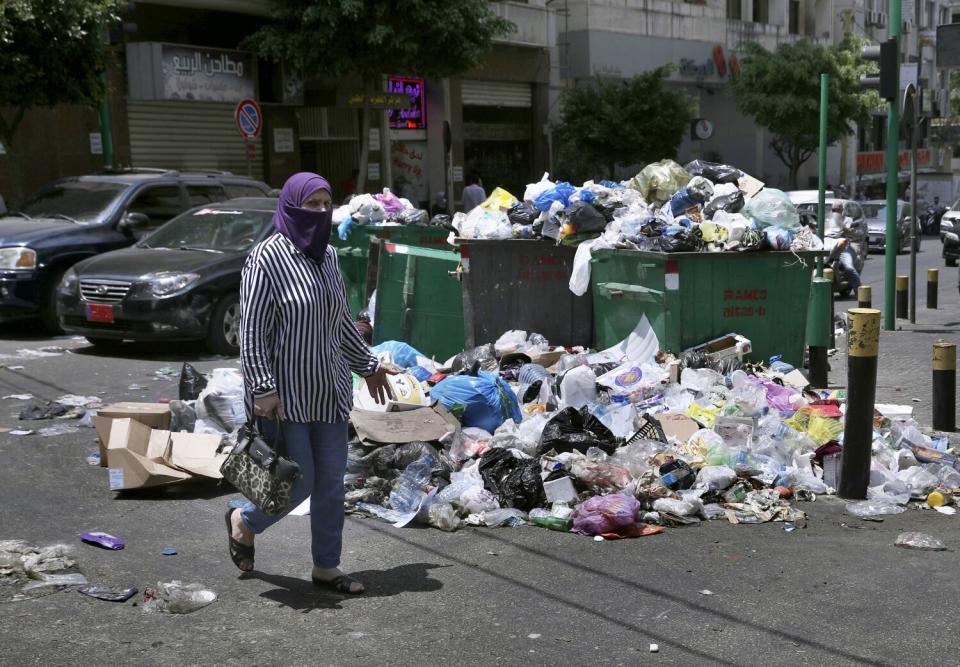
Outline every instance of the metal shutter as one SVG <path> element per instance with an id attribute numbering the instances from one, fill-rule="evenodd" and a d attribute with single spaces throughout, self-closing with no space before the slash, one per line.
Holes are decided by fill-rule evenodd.
<path id="1" fill-rule="evenodd" d="M 524 83 L 473 80 L 463 80 L 461 84 L 462 98 L 462 104 L 466 106 L 494 106 L 524 108 L 532 108 L 532 89 L 530 84 Z"/>
<path id="2" fill-rule="evenodd" d="M 128 101 L 127 105 L 132 163 L 134 167 L 153 167 L 186 170 L 193 169 L 225 170 L 240 175 L 247 175 L 246 146 L 235 125 L 234 116 L 235 105 L 202 102 L 158 101 L 154 102 Z M 254 178 L 263 179 L 263 144 L 259 138 L 255 140 L 256 154 L 252 166 Z"/>

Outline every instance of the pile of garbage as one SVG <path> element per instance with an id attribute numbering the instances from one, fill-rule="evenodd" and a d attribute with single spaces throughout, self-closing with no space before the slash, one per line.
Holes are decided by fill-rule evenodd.
<path id="1" fill-rule="evenodd" d="M 377 194 L 360 194 L 353 197 L 345 204 L 335 209 L 332 216 L 333 223 L 337 228 L 338 237 L 342 240 L 346 240 L 354 226 L 371 224 L 396 225 L 421 225 L 436 224 L 442 226 L 449 223 L 449 216 L 436 216 L 432 221 L 427 210 L 419 209 L 407 199 L 399 197 L 385 187 L 382 192 Z"/>
<path id="2" fill-rule="evenodd" d="M 545 238 L 570 246 L 601 238 L 605 246 L 668 252 L 689 251 L 778 250 L 822 249 L 814 232 L 801 224 L 800 214 L 784 192 L 765 186 L 735 167 L 696 160 L 682 167 L 671 159 L 649 164 L 629 182 L 589 181 L 578 188 L 566 182 L 552 182 L 546 172 L 540 182 L 527 185 L 522 201 L 498 187 L 485 202 L 468 214 L 455 214 L 452 224 L 461 238 L 473 239 Z"/>
<path id="3" fill-rule="evenodd" d="M 349 510 L 377 517 L 401 527 L 417 521 L 451 532 L 462 526 L 514 526 L 526 523 L 588 535 L 627 537 L 654 534 L 668 527 L 721 519 L 734 523 L 785 522 L 787 530 L 805 526 L 805 513 L 792 503 L 835 492 L 844 430 L 845 392 L 812 391 L 802 373 L 777 358 L 760 365 L 743 361 L 746 340 L 734 335 L 686 351 L 678 357 L 662 352 L 646 317 L 627 340 L 602 352 L 551 347 L 540 335 L 509 331 L 495 343 L 469 350 L 439 365 L 402 342 L 390 342 L 373 349 L 381 358 L 407 369 L 392 379 L 393 396 L 386 406 L 374 405 L 358 378 L 352 422 L 357 433 L 350 443 L 346 500 Z M 878 406 L 869 499 L 848 505 L 850 513 L 866 518 L 903 511 L 911 500 L 944 506 L 960 486 L 960 474 L 946 438 L 930 438 L 910 417 L 912 407 Z"/>

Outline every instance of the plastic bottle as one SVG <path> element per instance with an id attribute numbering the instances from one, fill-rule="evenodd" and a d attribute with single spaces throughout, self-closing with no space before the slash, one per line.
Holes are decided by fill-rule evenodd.
<path id="1" fill-rule="evenodd" d="M 561 532 L 569 532 L 572 526 L 572 520 L 568 518 L 562 518 L 554 515 L 548 510 L 541 508 L 536 508 L 529 513 L 530 522 L 538 526 Z"/>
<path id="2" fill-rule="evenodd" d="M 390 494 L 390 504 L 393 509 L 403 513 L 415 512 L 419 507 L 424 495 L 424 489 L 430 481 L 433 464 L 433 457 L 429 454 L 408 465 L 398 479 L 395 487 Z"/>
<path id="3" fill-rule="evenodd" d="M 679 459 L 675 459 L 660 466 L 659 471 L 663 485 L 671 490 L 686 489 L 691 487 L 695 481 L 696 475 L 687 463 Z"/>

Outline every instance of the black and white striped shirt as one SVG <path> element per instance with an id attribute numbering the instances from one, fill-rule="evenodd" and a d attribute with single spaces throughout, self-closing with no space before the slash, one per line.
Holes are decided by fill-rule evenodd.
<path id="1" fill-rule="evenodd" d="M 353 399 L 351 371 L 367 377 L 376 371 L 378 363 L 352 322 L 335 248 L 327 246 L 325 261 L 319 266 L 284 236 L 277 233 L 257 245 L 247 259 L 243 269 L 240 296 L 241 307 L 240 352 L 241 365 L 248 391 L 258 397 L 278 392 L 283 408 L 283 418 L 297 422 L 342 422 L 348 419 Z"/>

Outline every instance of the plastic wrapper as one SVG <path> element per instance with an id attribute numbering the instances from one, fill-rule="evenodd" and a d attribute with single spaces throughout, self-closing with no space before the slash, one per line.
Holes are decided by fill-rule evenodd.
<path id="1" fill-rule="evenodd" d="M 492 212 L 508 211 L 519 203 L 516 197 L 502 188 L 496 187 L 487 199 L 479 205 L 482 209 Z"/>
<path id="2" fill-rule="evenodd" d="M 697 476 L 696 483 L 697 487 L 718 491 L 725 490 L 734 484 L 738 478 L 736 472 L 732 469 L 724 465 L 720 466 L 712 465 L 702 467 Z"/>
<path id="3" fill-rule="evenodd" d="M 687 517 L 697 515 L 702 509 L 702 503 L 693 502 L 689 500 L 684 500 L 669 498 L 661 498 L 654 501 L 653 506 L 654 511 L 663 513 L 667 513 L 683 517 Z"/>
<path id="4" fill-rule="evenodd" d="M 946 544 L 937 538 L 925 533 L 919 532 L 906 532 L 898 535 L 895 541 L 895 546 L 917 550 L 940 551 L 948 550 Z"/>
<path id="5" fill-rule="evenodd" d="M 462 424 L 467 427 L 478 427 L 492 433 L 506 420 L 512 419 L 519 424 L 523 419 L 516 397 L 509 385 L 496 375 L 484 372 L 474 375 L 449 376 L 432 388 L 431 397 L 439 402 L 459 418 Z"/>
<path id="6" fill-rule="evenodd" d="M 753 221 L 758 228 L 762 228 L 770 226 L 777 226 L 792 232 L 800 231 L 800 224 L 799 213 L 787 194 L 780 190 L 772 188 L 766 188 L 748 201 L 742 211 L 745 217 Z"/>
<path id="7" fill-rule="evenodd" d="M 552 450 L 560 453 L 578 451 L 585 453 L 593 446 L 609 454 L 613 453 L 620 443 L 605 426 L 585 408 L 579 411 L 573 408 L 566 408 L 551 418 L 544 428 L 538 450 L 538 457 Z"/>
<path id="8" fill-rule="evenodd" d="M 678 164 L 670 159 L 646 165 L 636 177 L 630 181 L 629 186 L 639 192 L 645 201 L 659 204 L 669 201 L 671 197 L 691 180 L 691 175 Z"/>
<path id="9" fill-rule="evenodd" d="M 175 580 L 167 583 L 160 582 L 154 587 L 149 587 L 144 590 L 141 607 L 144 612 L 159 612 L 175 614 L 185 614 L 190 613 L 209 605 L 217 599 L 217 594 L 198 583 L 186 585 L 179 581 Z"/>
<path id="10" fill-rule="evenodd" d="M 685 165 L 684 169 L 692 176 L 701 176 L 714 183 L 732 184 L 736 184 L 741 176 L 740 170 L 732 166 L 699 160 L 695 160 Z"/>
<path id="11" fill-rule="evenodd" d="M 637 521 L 637 515 L 641 508 L 640 503 L 633 497 L 621 494 L 612 494 L 604 496 L 595 496 L 576 506 L 572 515 L 574 531 L 582 534 L 593 535 L 612 532 L 635 525 Z"/>
<path id="12" fill-rule="evenodd" d="M 432 503 L 427 510 L 427 523 L 431 526 L 447 532 L 454 532 L 460 525 L 460 519 L 452 505 L 447 503 Z"/>
<path id="13" fill-rule="evenodd" d="M 876 498 L 847 504 L 846 509 L 847 512 L 861 518 L 866 518 L 885 515 L 899 514 L 907 510 L 906 508 L 895 501 L 887 498 Z"/>
<path id="14" fill-rule="evenodd" d="M 179 386 L 179 399 L 182 401 L 189 401 L 196 400 L 207 385 L 207 378 L 191 364 L 184 362 L 180 375 Z"/>

